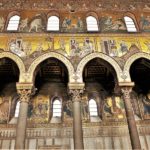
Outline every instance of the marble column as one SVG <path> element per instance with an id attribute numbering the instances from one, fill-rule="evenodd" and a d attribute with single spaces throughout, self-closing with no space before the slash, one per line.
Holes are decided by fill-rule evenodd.
<path id="1" fill-rule="evenodd" d="M 130 94 L 132 90 L 132 86 L 123 86 L 122 85 L 121 90 L 123 94 L 124 105 L 125 107 L 126 115 L 128 126 L 129 132 L 131 143 L 132 149 L 141 149 L 141 146 L 139 137 L 137 128 L 134 116 L 133 108 L 132 107 Z"/>
<path id="2" fill-rule="evenodd" d="M 20 97 L 20 104 L 19 115 L 17 124 L 16 133 L 15 149 L 25 149 L 25 142 L 26 132 L 27 118 L 28 108 L 28 104 L 32 95 L 34 90 L 33 85 L 33 84 L 18 83 L 17 86 L 17 91 Z"/>
<path id="3" fill-rule="evenodd" d="M 73 108 L 73 133 L 74 145 L 74 149 L 84 149 L 83 138 L 82 122 L 81 111 L 81 95 L 83 92 L 83 90 L 77 89 L 72 89 L 71 91 L 70 89 L 71 96 L 72 94 Z"/>

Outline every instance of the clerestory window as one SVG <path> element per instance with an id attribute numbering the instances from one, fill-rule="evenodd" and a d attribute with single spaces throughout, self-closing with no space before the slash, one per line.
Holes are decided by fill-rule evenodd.
<path id="1" fill-rule="evenodd" d="M 99 29 L 98 28 L 98 24 L 96 18 L 92 16 L 88 16 L 86 19 L 87 27 L 87 31 L 98 31 Z"/>
<path id="2" fill-rule="evenodd" d="M 124 18 L 127 29 L 128 32 L 137 32 L 137 30 L 134 22 L 133 19 L 127 16 L 124 17 Z"/>
<path id="3" fill-rule="evenodd" d="M 7 28 L 7 31 L 17 31 L 18 29 L 20 18 L 20 16 L 16 15 L 14 16 L 12 16 L 9 20 Z"/>
<path id="4" fill-rule="evenodd" d="M 53 101 L 53 117 L 61 117 L 61 103 L 59 99 L 57 99 Z"/>
<path id="5" fill-rule="evenodd" d="M 98 116 L 97 107 L 96 101 L 94 99 L 90 99 L 89 104 L 89 110 L 91 118 L 93 116 Z"/>
<path id="6" fill-rule="evenodd" d="M 47 29 L 47 31 L 59 31 L 59 18 L 56 16 L 52 16 L 48 18 Z"/>

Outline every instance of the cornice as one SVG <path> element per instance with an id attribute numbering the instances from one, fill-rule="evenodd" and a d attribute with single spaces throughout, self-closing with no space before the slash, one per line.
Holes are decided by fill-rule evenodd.
<path id="1" fill-rule="evenodd" d="M 120 11 L 133 11 L 137 10 L 150 11 L 149 8 L 150 1 L 148 0 L 113 0 L 115 1 L 109 0 L 68 0 L 0 0 L 0 10 L 8 9 L 9 10 L 17 9 L 18 10 L 41 10 L 64 10 L 72 12 L 79 11 L 86 11 L 90 10 L 94 11 L 97 10 L 101 11 L 108 10 L 110 11 L 111 8 L 111 10 Z"/>
<path id="2" fill-rule="evenodd" d="M 6 33 L 7 32 L 3 33 L 0 33 L 0 37 L 8 36 L 9 37 L 20 37 L 18 36 L 22 37 L 37 36 L 39 37 L 42 36 L 40 37 L 44 36 L 59 37 L 59 36 L 62 37 L 87 37 L 85 36 L 94 37 L 129 37 L 127 38 L 136 37 L 150 37 L 150 33 L 136 33 L 132 34 L 126 33 L 43 33 L 45 32 L 41 33 L 18 33 L 20 32 L 16 33 L 8 33 L 10 32 Z"/>

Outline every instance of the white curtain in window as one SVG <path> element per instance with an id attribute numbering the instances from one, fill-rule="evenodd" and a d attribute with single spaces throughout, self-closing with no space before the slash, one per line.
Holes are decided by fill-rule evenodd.
<path id="1" fill-rule="evenodd" d="M 97 107 L 96 101 L 93 99 L 92 98 L 89 102 L 89 106 L 90 116 L 98 116 Z"/>
<path id="2" fill-rule="evenodd" d="M 134 22 L 132 18 L 125 16 L 124 18 L 127 29 L 128 32 L 137 32 L 137 30 Z"/>
<path id="3" fill-rule="evenodd" d="M 61 104 L 60 100 L 56 99 L 55 101 L 54 99 L 53 106 L 53 117 L 61 117 Z"/>
<path id="4" fill-rule="evenodd" d="M 7 30 L 10 31 L 17 31 L 18 29 L 20 18 L 20 16 L 14 15 L 16 16 L 12 16 L 10 19 L 8 23 Z"/>
<path id="5" fill-rule="evenodd" d="M 98 31 L 98 24 L 96 18 L 92 16 L 88 16 L 86 19 L 87 27 L 87 31 Z"/>
<path id="6" fill-rule="evenodd" d="M 48 18 L 47 29 L 49 31 L 59 31 L 59 18 L 56 16 L 52 16 Z"/>

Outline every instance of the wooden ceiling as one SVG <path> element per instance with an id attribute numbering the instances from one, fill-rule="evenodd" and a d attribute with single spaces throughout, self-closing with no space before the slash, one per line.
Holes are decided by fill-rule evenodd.
<path id="1" fill-rule="evenodd" d="M 11 60 L 7 58 L 2 58 L 4 59 L 0 59 L 0 79 L 1 83 L 4 82 L 17 82 L 19 79 L 19 70 L 16 64 Z"/>
<path id="2" fill-rule="evenodd" d="M 146 93 L 150 90 L 150 61 L 145 59 L 139 59 L 133 63 L 130 70 L 131 77 L 132 81 L 136 82 L 135 83 L 135 88 L 134 86 L 135 92 L 136 90 L 139 94 L 139 92 Z"/>
<path id="3" fill-rule="evenodd" d="M 116 77 L 115 73 L 113 69 L 109 64 L 104 61 L 100 59 L 95 59 L 91 61 L 86 65 L 83 76 L 84 76 L 84 81 L 87 82 L 99 82 L 106 90 L 113 89 L 115 84 Z"/>
<path id="4" fill-rule="evenodd" d="M 68 73 L 66 68 L 65 65 L 56 59 L 49 59 L 45 61 L 39 66 L 37 73 L 36 82 L 44 81 L 45 82 L 63 82 L 67 83 L 68 81 Z"/>

